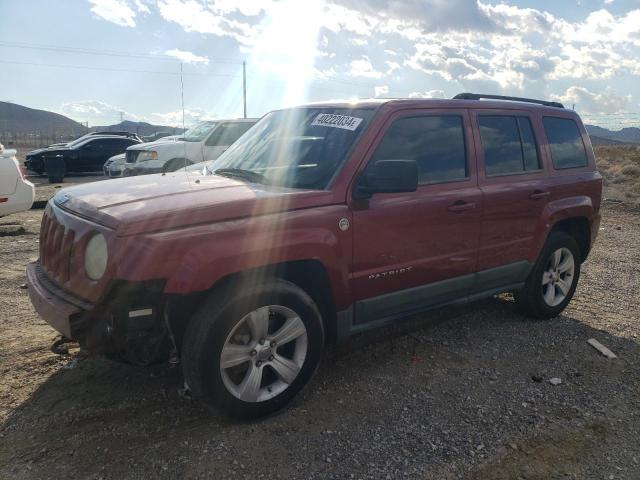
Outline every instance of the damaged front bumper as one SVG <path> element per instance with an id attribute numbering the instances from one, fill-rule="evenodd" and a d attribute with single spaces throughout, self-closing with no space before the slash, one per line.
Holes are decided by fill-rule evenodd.
<path id="1" fill-rule="evenodd" d="M 90 352 L 123 351 L 131 347 L 131 339 L 135 340 L 139 343 L 144 342 L 145 338 L 155 338 L 159 335 L 163 335 L 166 329 L 163 320 L 162 293 L 164 281 L 135 282 L 115 282 L 101 303 L 90 303 L 62 289 L 47 276 L 38 261 L 27 265 L 27 275 L 28 295 L 38 314 L 50 325 L 65 337 L 78 342 L 82 348 Z"/>

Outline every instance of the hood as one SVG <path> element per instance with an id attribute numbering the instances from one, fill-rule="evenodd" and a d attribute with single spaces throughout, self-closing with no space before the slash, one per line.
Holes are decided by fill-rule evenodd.
<path id="1" fill-rule="evenodd" d="M 179 142 L 180 143 L 184 143 L 175 138 L 170 138 L 167 137 L 151 142 L 142 143 L 130 146 L 126 150 L 151 150 L 160 146 L 167 145 L 174 145 Z"/>
<path id="2" fill-rule="evenodd" d="M 82 184 L 59 191 L 52 200 L 60 207 L 84 218 L 117 230 L 119 235 L 127 235 L 171 229 L 304 208 L 332 204 L 333 194 L 328 191 L 306 190 L 264 185 L 213 175 L 205 175 L 201 173 L 180 171 L 166 174 L 159 174 Z"/>
<path id="3" fill-rule="evenodd" d="M 64 144 L 56 144 L 46 147 L 33 150 L 26 153 L 26 156 L 31 156 L 54 150 L 65 149 L 66 144 L 62 143 Z"/>

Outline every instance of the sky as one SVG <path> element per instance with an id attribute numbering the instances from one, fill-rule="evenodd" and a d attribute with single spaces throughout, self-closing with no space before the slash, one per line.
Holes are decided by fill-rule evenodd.
<path id="1" fill-rule="evenodd" d="M 0 100 L 55 111 L 91 125 L 110 125 L 124 119 L 172 125 L 182 124 L 182 97 L 186 125 L 202 119 L 230 118 L 243 116 L 242 62 L 246 62 L 248 116 L 259 117 L 270 110 L 312 101 L 381 97 L 422 97 L 449 98 L 460 92 L 477 92 L 558 100 L 577 110 L 588 122 L 615 129 L 640 123 L 640 0 L 234 0 L 0 0 Z"/>

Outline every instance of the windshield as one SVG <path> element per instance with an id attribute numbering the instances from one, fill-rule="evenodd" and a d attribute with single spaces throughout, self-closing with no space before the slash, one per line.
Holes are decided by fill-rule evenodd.
<path id="1" fill-rule="evenodd" d="M 365 128 L 373 113 L 373 109 L 343 109 L 312 107 L 277 111 L 268 114 L 217 159 L 207 164 L 207 170 L 211 173 L 227 174 L 245 170 L 255 178 L 260 177 L 267 183 L 297 188 L 324 189 L 339 169 L 355 140 Z"/>
<path id="2" fill-rule="evenodd" d="M 217 124 L 210 122 L 204 122 L 206 123 L 201 123 L 187 130 L 183 135 L 182 140 L 190 142 L 199 142 L 203 140 L 215 126 Z"/>

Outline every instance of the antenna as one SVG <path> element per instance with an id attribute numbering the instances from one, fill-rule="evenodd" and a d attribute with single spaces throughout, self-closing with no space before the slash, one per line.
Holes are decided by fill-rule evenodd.
<path id="1" fill-rule="evenodd" d="M 180 66 L 180 72 L 181 92 L 181 96 L 182 118 L 182 123 L 183 135 L 185 130 L 185 116 L 184 97 L 184 93 L 183 70 L 183 64 L 181 61 Z M 186 173 L 186 145 L 183 140 L 183 154 L 185 159 L 184 164 L 184 168 Z"/>
<path id="2" fill-rule="evenodd" d="M 181 92 L 181 96 L 182 118 L 182 126 L 184 132 L 185 126 L 185 118 L 184 97 L 184 93 L 183 72 L 183 64 L 181 61 L 180 66 L 180 72 Z"/>
<path id="3" fill-rule="evenodd" d="M 246 92 L 246 63 L 247 62 L 243 61 L 243 104 L 244 118 L 247 118 L 247 111 Z"/>

